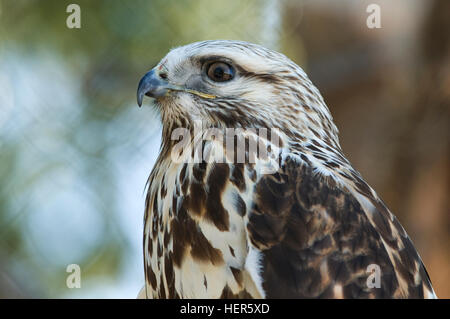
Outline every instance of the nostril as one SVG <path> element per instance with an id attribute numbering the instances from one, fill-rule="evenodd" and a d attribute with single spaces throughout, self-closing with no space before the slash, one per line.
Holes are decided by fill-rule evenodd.
<path id="1" fill-rule="evenodd" d="M 161 73 L 159 74 L 160 78 L 165 79 L 167 79 L 168 75 L 167 77 L 167 73 Z"/>

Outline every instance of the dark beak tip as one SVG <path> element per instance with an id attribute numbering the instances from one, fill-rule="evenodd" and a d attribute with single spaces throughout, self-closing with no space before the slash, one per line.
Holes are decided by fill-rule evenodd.
<path id="1" fill-rule="evenodd" d="M 139 107 L 141 107 L 145 95 L 151 90 L 152 90 L 152 83 L 154 72 L 155 71 L 151 70 L 145 74 L 141 79 L 139 82 L 137 92 L 137 103 Z"/>
<path id="2" fill-rule="evenodd" d="M 137 97 L 137 103 L 140 108 L 142 105 L 143 98 L 143 94 L 140 92 L 138 92 Z"/>

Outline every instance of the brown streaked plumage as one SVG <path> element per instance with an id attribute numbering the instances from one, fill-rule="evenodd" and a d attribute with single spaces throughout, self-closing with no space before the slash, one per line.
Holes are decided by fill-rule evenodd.
<path id="1" fill-rule="evenodd" d="M 149 178 L 144 225 L 145 295 L 149 298 L 429 298 L 436 297 L 424 266 L 411 241 L 399 222 L 343 155 L 338 138 L 338 132 L 323 98 L 300 67 L 281 54 L 247 42 L 218 40 L 199 42 L 174 49 L 140 81 L 138 92 L 139 105 L 145 93 L 155 98 L 155 106 L 160 110 L 163 127 L 161 151 Z M 242 129 L 232 136 L 234 148 L 226 148 L 222 139 L 205 139 L 205 131 L 195 129 L 200 120 L 202 128 L 216 128 L 222 137 L 228 137 L 227 127 Z M 371 264 L 380 269 L 379 288 L 369 285 Z M 269 161 L 258 156 L 247 147 L 253 143 L 270 153 Z M 199 150 L 201 154 L 221 154 L 225 161 L 195 160 Z M 179 136 L 173 137 L 179 128 L 186 128 L 189 133 L 181 149 Z M 237 162 L 238 145 L 245 146 L 244 163 Z M 219 69 L 207 72 L 211 65 L 220 65 Z M 222 74 L 226 72 L 226 80 L 217 80 Z M 269 136 L 261 135 L 265 128 L 269 130 Z"/>

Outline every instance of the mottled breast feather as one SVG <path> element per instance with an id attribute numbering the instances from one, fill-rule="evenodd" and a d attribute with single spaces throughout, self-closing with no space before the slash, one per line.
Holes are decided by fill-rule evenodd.
<path id="1" fill-rule="evenodd" d="M 251 203 L 253 188 L 249 185 L 255 181 L 255 173 L 251 166 L 243 164 L 194 162 L 190 160 L 177 164 L 161 155 L 150 177 L 147 197 L 144 240 L 144 255 L 146 275 L 146 295 L 150 298 L 260 298 L 261 296 L 245 266 L 248 249 L 245 227 L 245 221 L 247 217 L 247 208 Z"/>

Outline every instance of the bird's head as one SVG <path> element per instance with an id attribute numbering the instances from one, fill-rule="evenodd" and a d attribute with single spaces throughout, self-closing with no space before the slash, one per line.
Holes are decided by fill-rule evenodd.
<path id="1" fill-rule="evenodd" d="M 169 131 L 177 127 L 187 127 L 195 121 L 202 121 L 203 126 L 227 128 L 277 128 L 293 139 L 311 137 L 329 140 L 331 144 L 337 143 L 337 131 L 330 114 L 319 92 L 307 77 L 303 70 L 284 55 L 255 44 L 240 41 L 214 40 L 194 43 L 173 49 L 151 70 L 141 79 L 137 93 L 138 104 L 141 105 L 144 95 L 155 98 L 155 104 L 160 111 L 164 129 Z"/>

